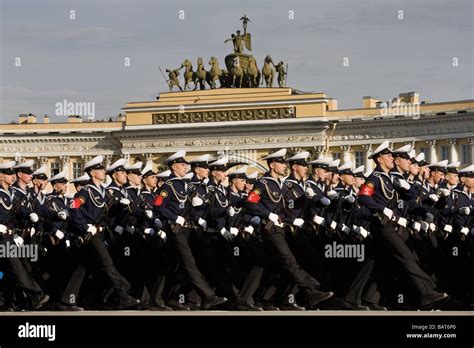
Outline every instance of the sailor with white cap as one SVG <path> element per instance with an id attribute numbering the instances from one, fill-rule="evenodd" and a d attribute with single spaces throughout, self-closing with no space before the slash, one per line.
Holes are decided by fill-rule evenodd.
<path id="1" fill-rule="evenodd" d="M 450 192 L 448 189 L 440 187 L 440 184 L 444 181 L 447 170 L 448 160 L 443 160 L 438 162 L 429 164 L 428 167 L 430 171 L 430 175 L 426 182 L 426 188 L 427 192 L 423 195 L 428 195 L 431 201 L 431 205 L 435 204 L 440 206 L 445 200 L 445 198 L 449 196 Z M 440 198 L 442 200 L 440 203 Z"/>
<path id="2" fill-rule="evenodd" d="M 218 232 L 223 236 L 225 240 L 230 241 L 235 237 L 229 230 L 227 224 L 226 224 L 229 205 L 227 187 L 224 186 L 224 182 L 227 178 L 228 164 L 229 161 L 227 157 L 223 157 L 209 164 L 209 168 L 211 172 L 211 177 L 208 184 L 208 188 L 210 195 L 210 204 L 209 206 L 210 214 L 213 218 L 212 221 L 208 221 L 208 227 Z"/>
<path id="3" fill-rule="evenodd" d="M 106 220 L 107 206 L 106 199 L 106 189 L 102 187 L 106 174 L 103 164 L 103 157 L 99 155 L 94 158 L 85 164 L 84 168 L 86 172 L 91 178 L 90 182 L 80 191 L 77 193 L 70 206 L 70 219 L 72 226 L 72 230 L 87 241 L 88 247 L 92 249 L 97 256 L 97 260 L 100 266 L 112 284 L 113 287 L 119 300 L 116 308 L 129 308 L 137 305 L 140 301 L 133 298 L 127 294 L 127 285 L 122 276 L 115 267 L 105 242 L 105 229 L 109 228 L 109 224 Z M 109 166 L 109 174 L 115 177 L 114 172 L 123 168 L 123 173 L 125 177 L 125 170 L 122 166 L 126 163 L 122 161 Z M 70 282 L 74 283 L 74 292 L 79 291 L 80 285 L 83 279 L 75 279 L 71 278 Z M 127 206 L 126 201 L 124 201 L 121 205 Z"/>
<path id="4" fill-rule="evenodd" d="M 210 197 L 210 193 L 207 185 L 209 181 L 209 162 L 215 161 L 215 158 L 209 154 L 204 154 L 191 161 L 190 162 L 193 176 L 190 180 L 188 185 L 192 208 L 190 210 L 190 217 L 194 225 L 204 231 L 207 231 L 207 216 L 204 216 L 209 210 L 208 206 Z"/>
<path id="5" fill-rule="evenodd" d="M 17 225 L 15 214 L 13 207 L 14 195 L 12 191 L 12 186 L 16 180 L 15 169 L 16 161 L 0 162 L 0 245 L 5 248 L 10 248 L 10 245 L 16 244 L 20 248 L 24 243 L 23 237 L 17 234 L 12 235 L 12 231 Z M 17 287 L 26 294 L 27 298 L 31 301 L 32 309 L 38 309 L 49 300 L 49 296 L 45 295 L 41 288 L 31 275 L 29 271 L 25 266 L 21 259 L 17 257 L 5 257 L 5 263 L 11 271 Z M 15 286 L 6 289 L 5 298 L 13 298 L 13 293 Z M 5 307 L 15 305 L 12 303 L 5 303 Z"/>
<path id="6" fill-rule="evenodd" d="M 457 161 L 458 162 L 453 162 L 448 164 L 446 168 L 445 180 L 444 180 L 438 184 L 439 188 L 444 188 L 450 190 L 450 191 L 454 189 L 459 184 L 459 180 L 458 169 L 461 163 Z"/>
<path id="7" fill-rule="evenodd" d="M 278 266 L 283 268 L 289 277 L 306 295 L 306 301 L 305 305 L 310 308 L 315 308 L 317 304 L 333 296 L 333 292 L 323 292 L 319 291 L 319 283 L 299 266 L 285 239 L 285 232 L 283 228 L 283 221 L 285 221 L 284 211 L 285 207 L 281 178 L 285 175 L 286 167 L 285 159 L 286 149 L 282 149 L 263 158 L 268 164 L 269 170 L 255 185 L 253 191 L 250 192 L 246 202 L 247 212 L 253 216 L 258 216 L 262 221 L 264 232 L 263 234 L 271 248 L 272 252 L 276 253 L 277 261 Z M 281 305 L 287 307 L 293 307 L 293 309 L 303 309 L 294 302 L 290 304 L 287 299 L 283 299 Z"/>
<path id="8" fill-rule="evenodd" d="M 39 217 L 37 213 L 33 211 L 33 205 L 35 197 L 36 196 L 34 190 L 29 186 L 32 180 L 32 174 L 33 172 L 31 168 L 34 164 L 34 160 L 28 160 L 22 163 L 18 163 L 13 167 L 17 176 L 17 180 L 12 187 L 14 194 L 13 204 L 16 208 L 15 213 L 18 225 L 17 227 L 23 229 L 31 229 L 33 226 L 27 226 L 31 223 L 36 223 L 39 221 Z"/>
<path id="9" fill-rule="evenodd" d="M 46 231 L 47 231 L 58 240 L 63 240 L 66 232 L 66 221 L 69 215 L 68 208 L 68 201 L 65 195 L 67 191 L 67 184 L 68 182 L 65 169 L 59 173 L 51 177 L 49 181 L 53 188 L 53 191 L 46 198 L 45 208 L 49 210 L 49 218 L 44 221 Z"/>
<path id="10" fill-rule="evenodd" d="M 70 183 L 74 184 L 77 193 L 78 192 L 88 183 L 89 183 L 90 179 L 89 175 L 87 173 L 83 174 L 83 175 L 69 181 Z"/>
<path id="11" fill-rule="evenodd" d="M 190 224 L 188 210 L 188 189 L 187 184 L 184 179 L 187 171 L 186 151 L 180 150 L 168 158 L 166 162 L 171 171 L 171 175 L 161 188 L 160 193 L 155 202 L 155 208 L 163 219 L 165 231 L 178 250 L 178 256 L 186 275 L 198 292 L 202 297 L 202 303 L 201 308 L 205 309 L 209 309 L 225 303 L 228 299 L 216 296 L 196 265 L 194 257 L 189 245 L 189 240 Z M 169 304 L 173 307 L 178 306 L 182 307 L 183 305 L 180 301 L 177 294 L 171 294 Z"/>
<path id="12" fill-rule="evenodd" d="M 283 192 L 285 204 L 291 208 L 284 210 L 284 221 L 295 228 L 301 228 L 305 222 L 305 216 L 303 216 L 304 208 L 307 203 L 307 198 L 313 198 L 316 194 L 312 188 L 306 185 L 305 181 L 308 174 L 308 164 L 307 159 L 310 155 L 308 151 L 304 151 L 297 153 L 287 159 L 287 163 L 289 163 L 291 174 L 284 180 Z"/>
<path id="13" fill-rule="evenodd" d="M 430 306 L 448 297 L 446 293 L 438 293 L 434 290 L 436 286 L 432 280 L 419 266 L 413 253 L 407 246 L 404 241 L 397 232 L 397 228 L 389 221 L 396 221 L 400 226 L 406 225 L 406 220 L 402 217 L 396 206 L 396 189 L 390 177 L 390 170 L 394 168 L 394 162 L 392 152 L 389 148 L 388 140 L 386 141 L 373 152 L 370 157 L 376 162 L 376 167 L 359 192 L 358 201 L 372 212 L 377 214 L 372 218 L 371 225 L 371 233 L 377 242 L 374 247 L 383 249 L 388 247 L 387 251 L 395 255 L 394 259 L 398 261 L 398 265 L 404 272 L 414 286 L 418 293 L 421 307 Z M 378 297 L 374 296 L 369 302 L 373 301 L 375 305 L 378 301 Z M 383 262 L 383 260 L 377 258 L 374 262 Z M 381 251 L 381 256 L 385 251 Z M 381 263 L 380 267 L 384 267 Z"/>
<path id="14" fill-rule="evenodd" d="M 135 226 L 135 221 L 134 217 L 142 215 L 143 211 L 136 204 L 132 204 L 132 199 L 129 195 L 129 190 L 124 189 L 127 183 L 126 164 L 126 159 L 123 158 L 116 161 L 106 169 L 107 174 L 111 177 L 112 182 L 107 186 L 105 200 L 108 207 L 109 228 L 120 236 L 125 230 L 130 233 L 133 233 Z"/>
<path id="15" fill-rule="evenodd" d="M 322 192 L 325 192 L 327 184 L 326 183 L 328 176 L 329 163 L 331 163 L 332 159 L 323 157 L 312 161 L 308 162 L 312 169 L 309 179 L 313 182 L 317 183 L 317 185 Z"/>
<path id="16" fill-rule="evenodd" d="M 139 194 L 141 189 L 142 175 L 141 171 L 143 163 L 139 161 L 130 165 L 125 165 L 124 167 L 126 172 L 127 178 L 127 183 L 125 188 L 127 191 L 131 201 L 135 201 L 135 200 Z"/>
<path id="17" fill-rule="evenodd" d="M 355 179 L 355 185 L 354 185 L 358 193 L 359 188 L 365 183 L 365 175 L 364 171 L 365 169 L 365 165 L 361 165 L 353 170 L 353 174 Z"/>
<path id="18" fill-rule="evenodd" d="M 46 174 L 46 167 L 47 166 L 43 165 L 32 173 L 32 178 L 33 190 L 35 194 L 37 201 L 33 201 L 33 205 L 32 207 L 35 212 L 41 212 L 41 206 L 44 202 L 45 196 L 42 192 L 45 190 L 48 183 L 48 178 Z"/>

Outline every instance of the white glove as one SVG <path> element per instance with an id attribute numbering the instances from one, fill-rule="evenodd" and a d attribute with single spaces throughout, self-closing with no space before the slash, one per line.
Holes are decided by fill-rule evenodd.
<path id="1" fill-rule="evenodd" d="M 35 235 L 36 229 L 33 227 L 31 227 L 30 232 L 30 237 L 33 237 L 34 233 Z"/>
<path id="2" fill-rule="evenodd" d="M 55 235 L 59 240 L 60 238 L 60 240 L 64 238 L 64 234 L 61 230 L 57 230 L 55 233 Z"/>
<path id="3" fill-rule="evenodd" d="M 29 216 L 31 222 L 36 223 L 39 219 L 38 215 L 35 213 L 30 213 Z"/>
<path id="4" fill-rule="evenodd" d="M 448 225 L 445 225 L 443 230 L 446 232 L 451 233 L 452 231 L 452 226 L 447 224 Z"/>
<path id="5" fill-rule="evenodd" d="M 93 236 L 97 233 L 97 229 L 96 226 L 92 225 L 93 224 L 88 224 L 88 227 L 87 232 L 91 233 Z"/>
<path id="6" fill-rule="evenodd" d="M 344 197 L 344 200 L 350 204 L 354 203 L 355 201 L 355 197 L 352 195 L 348 195 Z"/>
<path id="7" fill-rule="evenodd" d="M 360 228 L 359 226 L 358 231 L 365 239 L 368 235 L 368 231 L 365 228 L 361 227 Z"/>
<path id="8" fill-rule="evenodd" d="M 397 221 L 398 225 L 403 226 L 401 227 L 405 227 L 407 226 L 407 222 L 406 218 L 400 217 Z"/>
<path id="9" fill-rule="evenodd" d="M 413 222 L 412 227 L 415 230 L 419 232 L 421 228 L 421 224 L 418 222 Z"/>
<path id="10" fill-rule="evenodd" d="M 143 232 L 148 235 L 153 236 L 155 232 L 153 228 L 145 228 Z"/>
<path id="11" fill-rule="evenodd" d="M 332 221 L 330 225 L 330 228 L 334 230 L 337 228 L 337 223 L 334 221 Z"/>
<path id="12" fill-rule="evenodd" d="M 121 198 L 119 202 L 124 205 L 128 205 L 130 204 L 130 200 L 126 198 Z"/>
<path id="13" fill-rule="evenodd" d="M 234 206 L 233 208 L 232 206 L 228 208 L 227 211 L 227 215 L 231 217 L 235 215 L 236 211 L 235 212 Z"/>
<path id="14" fill-rule="evenodd" d="M 164 231 L 160 230 L 157 233 L 158 236 L 164 241 L 166 241 L 167 237 L 167 235 Z"/>
<path id="15" fill-rule="evenodd" d="M 278 223 L 279 217 L 277 214 L 271 213 L 270 213 L 268 217 L 269 220 L 276 224 Z"/>
<path id="16" fill-rule="evenodd" d="M 244 229 L 244 231 L 250 234 L 253 234 L 254 230 L 253 226 L 246 226 Z"/>
<path id="17" fill-rule="evenodd" d="M 470 207 L 462 207 L 460 208 L 459 209 L 459 213 L 463 215 L 469 215 L 470 213 Z"/>
<path id="18" fill-rule="evenodd" d="M 204 230 L 208 229 L 207 228 L 207 221 L 201 218 L 199 218 L 198 223 L 203 229 Z"/>
<path id="19" fill-rule="evenodd" d="M 325 196 L 323 196 L 320 200 L 321 204 L 324 206 L 329 206 L 331 202 L 330 202 L 329 198 L 328 198 Z"/>
<path id="20" fill-rule="evenodd" d="M 200 197 L 196 196 L 192 198 L 192 206 L 195 207 L 203 205 L 204 201 Z"/>
<path id="21" fill-rule="evenodd" d="M 469 229 L 466 227 L 464 227 L 459 231 L 465 235 L 467 235 L 469 233 Z"/>
<path id="22" fill-rule="evenodd" d="M 296 220 L 295 218 L 292 224 L 297 227 L 301 227 L 304 223 L 304 220 L 300 218 L 296 218 Z"/>
<path id="23" fill-rule="evenodd" d="M 331 190 L 327 192 L 327 197 L 331 200 L 336 199 L 340 196 L 339 195 L 335 190 Z"/>
<path id="24" fill-rule="evenodd" d="M 68 217 L 68 211 L 64 209 L 65 210 L 62 210 L 57 214 L 58 218 L 62 220 L 66 220 Z"/>
<path id="25" fill-rule="evenodd" d="M 430 194 L 429 197 L 432 201 L 436 203 L 437 201 L 438 203 L 439 199 L 437 195 L 435 194 Z"/>
<path id="26" fill-rule="evenodd" d="M 450 191 L 449 189 L 444 188 L 440 188 L 439 190 L 442 194 L 445 197 L 449 196 L 451 192 Z"/>
<path id="27" fill-rule="evenodd" d="M 230 232 L 233 236 L 237 236 L 238 232 L 239 232 L 238 228 L 234 227 L 230 227 Z"/>
<path id="28" fill-rule="evenodd" d="M 182 216 L 178 216 L 175 222 L 180 225 L 183 226 L 185 222 L 185 220 Z"/>
<path id="29" fill-rule="evenodd" d="M 383 213 L 383 214 L 391 220 L 393 217 L 393 212 L 392 210 L 388 208 L 384 208 Z"/>
<path id="30" fill-rule="evenodd" d="M 231 241 L 233 237 L 231 233 L 230 233 L 225 227 L 220 230 L 221 235 L 223 236 L 225 240 L 230 241 Z"/>
<path id="31" fill-rule="evenodd" d="M 409 183 L 404 179 L 400 179 L 399 182 L 400 187 L 404 189 L 405 190 L 410 190 L 411 187 Z"/>
<path id="32" fill-rule="evenodd" d="M 120 235 L 122 235 L 122 234 L 124 230 L 122 226 L 118 225 L 117 225 L 114 230 L 114 231 Z"/>
<path id="33" fill-rule="evenodd" d="M 8 231 L 7 227 L 5 225 L 1 224 L 0 225 L 0 234 L 6 234 Z"/>
<path id="34" fill-rule="evenodd" d="M 434 232 L 436 229 L 436 225 L 434 223 L 430 223 L 429 225 L 429 229 Z"/>
<path id="35" fill-rule="evenodd" d="M 146 211 L 145 209 L 145 214 L 148 219 L 151 219 L 153 217 L 153 213 L 152 210 L 147 209 Z"/>
<path id="36" fill-rule="evenodd" d="M 22 246 L 24 242 L 23 238 L 15 234 L 13 238 L 14 243 L 18 246 L 16 247 L 18 247 Z"/>
<path id="37" fill-rule="evenodd" d="M 320 225 L 324 224 L 325 220 L 323 217 L 316 215 L 315 215 L 313 219 L 313 222 L 318 225 Z"/>
<path id="38" fill-rule="evenodd" d="M 349 234 L 351 229 L 347 226 L 344 224 L 343 224 L 341 229 L 344 233 Z"/>
<path id="39" fill-rule="evenodd" d="M 427 229 L 428 231 L 429 225 L 427 222 L 423 221 L 421 221 L 421 230 L 425 231 L 426 233 Z"/>
<path id="40" fill-rule="evenodd" d="M 311 198 L 315 196 L 315 192 L 314 191 L 311 187 L 307 187 L 305 191 L 305 193 L 306 197 Z"/>

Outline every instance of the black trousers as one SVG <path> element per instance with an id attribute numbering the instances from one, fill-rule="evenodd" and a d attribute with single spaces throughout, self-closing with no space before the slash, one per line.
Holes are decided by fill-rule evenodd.
<path id="1" fill-rule="evenodd" d="M 25 267 L 25 263 L 19 258 L 15 257 L 5 258 L 5 266 L 7 272 L 13 275 L 13 279 L 8 283 L 6 293 L 13 291 L 14 283 L 27 293 L 27 295 L 31 296 L 39 294 L 43 292 L 39 284 L 35 281 L 27 267 Z M 13 238 L 10 236 L 6 236 L 8 237 L 3 237 L 0 243 L 8 248 L 9 247 L 14 244 Z M 10 297 L 8 293 L 6 297 Z"/>
<path id="2" fill-rule="evenodd" d="M 90 267 L 90 257 L 98 266 L 100 271 L 106 276 L 120 300 L 124 300 L 128 297 L 127 293 L 130 288 L 130 284 L 128 282 L 118 271 L 114 265 L 112 258 L 107 247 L 104 242 L 104 237 L 102 233 L 97 233 L 90 239 L 88 244 L 80 248 L 78 256 L 78 263 L 72 274 L 61 299 L 63 302 L 73 304 L 76 300 L 79 294 L 80 289 L 87 271 Z"/>
<path id="3" fill-rule="evenodd" d="M 280 267 L 283 271 L 284 277 L 288 277 L 288 279 L 299 287 L 306 295 L 310 295 L 319 289 L 320 283 L 303 269 L 298 263 L 295 257 L 291 251 L 287 243 L 284 230 L 279 227 L 275 226 L 270 230 L 265 232 L 264 235 L 267 243 L 266 244 L 269 252 L 274 253 Z"/>
<path id="4" fill-rule="evenodd" d="M 211 288 L 198 268 L 189 244 L 189 239 L 190 229 L 183 227 L 179 227 L 175 233 L 171 231 L 168 235 L 175 247 L 177 253 L 179 265 L 192 285 L 203 299 L 207 299 L 215 295 L 214 291 Z"/>
<path id="5" fill-rule="evenodd" d="M 375 243 L 388 252 L 395 259 L 396 263 L 407 277 L 410 283 L 414 286 L 420 297 L 432 295 L 437 285 L 432 280 L 422 269 L 418 263 L 416 254 L 411 251 L 401 237 L 399 236 L 393 223 L 387 223 L 383 226 L 378 218 L 374 217 L 371 224 L 371 231 L 375 239 Z"/>

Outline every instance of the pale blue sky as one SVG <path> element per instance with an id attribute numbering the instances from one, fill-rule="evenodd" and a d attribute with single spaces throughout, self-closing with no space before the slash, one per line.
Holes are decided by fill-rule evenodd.
<path id="1" fill-rule="evenodd" d="M 0 0 L 0 63 L 0 122 L 5 123 L 16 119 L 19 113 L 49 114 L 54 122 L 62 119 L 54 117 L 55 104 L 66 99 L 71 102 L 95 102 L 98 118 L 116 116 L 127 101 L 154 100 L 157 94 L 168 89 L 157 67 L 176 69 L 185 58 L 192 59 L 195 68 L 197 57 L 202 56 L 207 64 L 211 56 L 216 56 L 223 67 L 225 55 L 232 51 L 232 44 L 223 41 L 242 26 L 238 19 L 245 13 L 252 20 L 247 30 L 252 33 L 253 52 L 261 69 L 265 54 L 270 53 L 276 62 L 282 60 L 289 65 L 288 86 L 301 90 L 324 92 L 339 100 L 339 108 L 361 107 L 363 95 L 372 95 L 387 101 L 402 92 L 418 91 L 424 101 L 437 101 L 472 99 L 474 95 L 473 42 L 473 0 L 421 0 L 399 1 L 350 0 L 266 1 L 230 0 L 163 1 L 71 0 Z M 124 57 L 131 57 L 131 67 L 123 67 Z M 76 10 L 76 20 L 69 20 L 69 10 Z M 14 67 L 15 57 L 21 57 L 21 67 Z M 452 57 L 458 57 L 459 67 L 452 67 Z M 185 20 L 179 20 L 179 10 L 185 10 Z M 344 56 L 349 58 L 350 67 L 343 67 Z M 404 11 L 404 20 L 397 19 L 399 9 Z M 294 11 L 294 20 L 287 18 L 290 10 Z"/>

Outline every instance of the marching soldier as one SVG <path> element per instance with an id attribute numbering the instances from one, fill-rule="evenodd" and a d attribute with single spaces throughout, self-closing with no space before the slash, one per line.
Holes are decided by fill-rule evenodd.
<path id="1" fill-rule="evenodd" d="M 285 173 L 286 167 L 286 161 L 284 157 L 286 153 L 286 149 L 282 149 L 263 158 L 267 163 L 269 170 L 257 183 L 247 199 L 247 209 L 253 215 L 260 217 L 264 226 L 264 236 L 267 246 L 265 251 L 274 253 L 277 262 L 281 265 L 280 272 L 291 282 L 297 285 L 304 293 L 306 297 L 306 307 L 313 310 L 317 305 L 333 296 L 333 292 L 322 292 L 318 290 L 320 286 L 319 282 L 311 276 L 299 266 L 286 241 L 282 222 L 284 218 L 283 212 L 285 208 L 285 203 L 283 198 L 282 189 L 283 182 L 280 180 Z M 262 300 L 267 301 L 271 299 L 264 295 Z"/>
<path id="2" fill-rule="evenodd" d="M 215 292 L 213 291 L 196 265 L 195 259 L 188 242 L 191 226 L 188 214 L 189 209 L 188 194 L 188 188 L 184 178 L 186 174 L 188 163 L 185 159 L 186 152 L 181 150 L 171 156 L 167 159 L 167 163 L 171 171 L 171 175 L 161 188 L 160 193 L 160 198 L 154 205 L 164 219 L 170 241 L 175 246 L 179 263 L 183 270 L 187 279 L 196 290 L 202 299 L 201 309 L 210 309 L 227 302 L 226 298 L 216 296 Z M 172 302 L 179 303 L 178 293 L 172 293 Z"/>
<path id="3" fill-rule="evenodd" d="M 386 245 L 391 255 L 393 255 L 398 264 L 402 269 L 417 292 L 420 306 L 425 308 L 432 306 L 448 297 L 447 293 L 439 293 L 434 290 L 436 286 L 429 276 L 423 271 L 417 263 L 415 255 L 407 246 L 398 234 L 396 227 L 393 223 L 403 226 L 406 225 L 406 219 L 401 216 L 396 206 L 397 195 L 396 188 L 389 173 L 394 167 L 393 153 L 389 148 L 388 140 L 375 150 L 370 156 L 377 164 L 376 168 L 369 177 L 366 184 L 362 187 L 359 193 L 359 201 L 375 214 L 371 224 L 370 230 L 378 245 Z M 367 299 L 368 302 L 375 300 L 374 304 L 377 304 L 378 300 L 375 296 L 371 299 Z M 384 268 L 380 262 L 376 267 Z"/>
<path id="4" fill-rule="evenodd" d="M 19 171 L 13 160 L 9 162 L 0 163 L 0 175 L 1 179 L 0 196 L 0 243 L 5 246 L 9 247 L 14 243 L 18 248 L 24 246 L 24 239 L 13 230 L 16 225 L 14 206 L 15 202 L 22 202 L 15 199 L 15 192 L 12 188 L 16 179 L 15 171 Z M 5 280 L 8 284 L 6 284 L 5 298 L 6 302 L 4 306 L 8 308 L 14 308 L 15 304 L 13 295 L 15 286 L 17 286 L 26 294 L 29 306 L 27 307 L 36 310 L 40 308 L 50 299 L 33 278 L 28 267 L 17 257 L 9 257 L 1 264 L 6 273 Z M 28 170 L 26 166 L 19 166 L 20 170 L 27 172 Z M 26 208 L 26 204 L 20 209 L 25 209 L 25 214 L 32 214 Z M 23 178 L 22 183 L 29 180 Z M 28 179 L 28 173 L 24 174 Z"/>
<path id="5" fill-rule="evenodd" d="M 105 180 L 106 174 L 105 170 L 102 164 L 103 158 L 100 154 L 85 164 L 84 169 L 91 178 L 89 183 L 78 193 L 72 202 L 70 208 L 70 214 L 73 231 L 87 241 L 87 246 L 91 251 L 95 261 L 99 264 L 100 270 L 105 274 L 112 285 L 114 291 L 118 298 L 117 308 L 129 308 L 139 304 L 139 300 L 132 297 L 127 294 L 130 285 L 128 283 L 117 270 L 115 266 L 105 243 L 105 230 L 108 226 L 105 218 L 107 213 L 106 191 L 102 184 Z M 121 202 L 118 203 L 125 206 L 126 200 Z"/>

